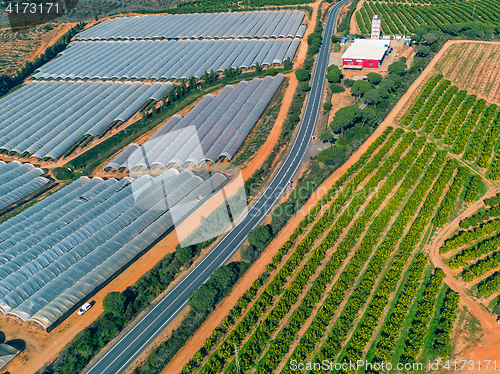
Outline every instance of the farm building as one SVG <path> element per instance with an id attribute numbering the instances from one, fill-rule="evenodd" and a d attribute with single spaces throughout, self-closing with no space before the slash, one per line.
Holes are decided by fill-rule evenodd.
<path id="1" fill-rule="evenodd" d="M 383 60 L 387 50 L 389 41 L 383 40 L 365 40 L 357 39 L 346 51 L 342 56 L 342 63 L 343 67 L 352 68 L 378 68 Z"/>

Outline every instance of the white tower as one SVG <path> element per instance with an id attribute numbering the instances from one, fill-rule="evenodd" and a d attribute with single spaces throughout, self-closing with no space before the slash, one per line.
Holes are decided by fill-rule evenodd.
<path id="1" fill-rule="evenodd" d="M 375 15 L 372 20 L 371 35 L 371 39 L 380 39 L 381 29 L 381 19 L 376 15 Z"/>

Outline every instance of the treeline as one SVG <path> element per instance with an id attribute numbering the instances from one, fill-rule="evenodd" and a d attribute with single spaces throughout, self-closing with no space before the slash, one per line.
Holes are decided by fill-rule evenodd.
<path id="1" fill-rule="evenodd" d="M 7 74 L 0 75 L 0 97 L 4 95 L 21 83 L 43 65 L 57 56 L 57 54 L 66 49 L 72 38 L 74 36 L 83 29 L 86 23 L 80 22 L 63 35 L 55 44 L 49 47 L 38 57 L 33 61 L 27 61 L 15 75 L 5 75 Z"/>

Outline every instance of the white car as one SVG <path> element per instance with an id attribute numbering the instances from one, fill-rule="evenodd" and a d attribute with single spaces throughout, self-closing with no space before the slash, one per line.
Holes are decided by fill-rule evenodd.
<path id="1" fill-rule="evenodd" d="M 77 315 L 82 315 L 92 307 L 92 305 L 90 303 L 86 302 L 80 309 L 77 313 L 79 314 Z"/>

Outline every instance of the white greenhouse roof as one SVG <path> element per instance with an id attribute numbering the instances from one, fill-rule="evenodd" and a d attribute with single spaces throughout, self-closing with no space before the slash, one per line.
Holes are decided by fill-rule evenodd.
<path id="1" fill-rule="evenodd" d="M 342 59 L 361 59 L 378 60 L 382 60 L 386 51 L 386 47 L 371 45 L 353 45 L 347 49 L 345 53 L 342 55 Z"/>
<path id="2" fill-rule="evenodd" d="M 356 39 L 353 41 L 353 45 L 370 45 L 386 47 L 390 45 L 390 40 L 370 39 Z"/>

